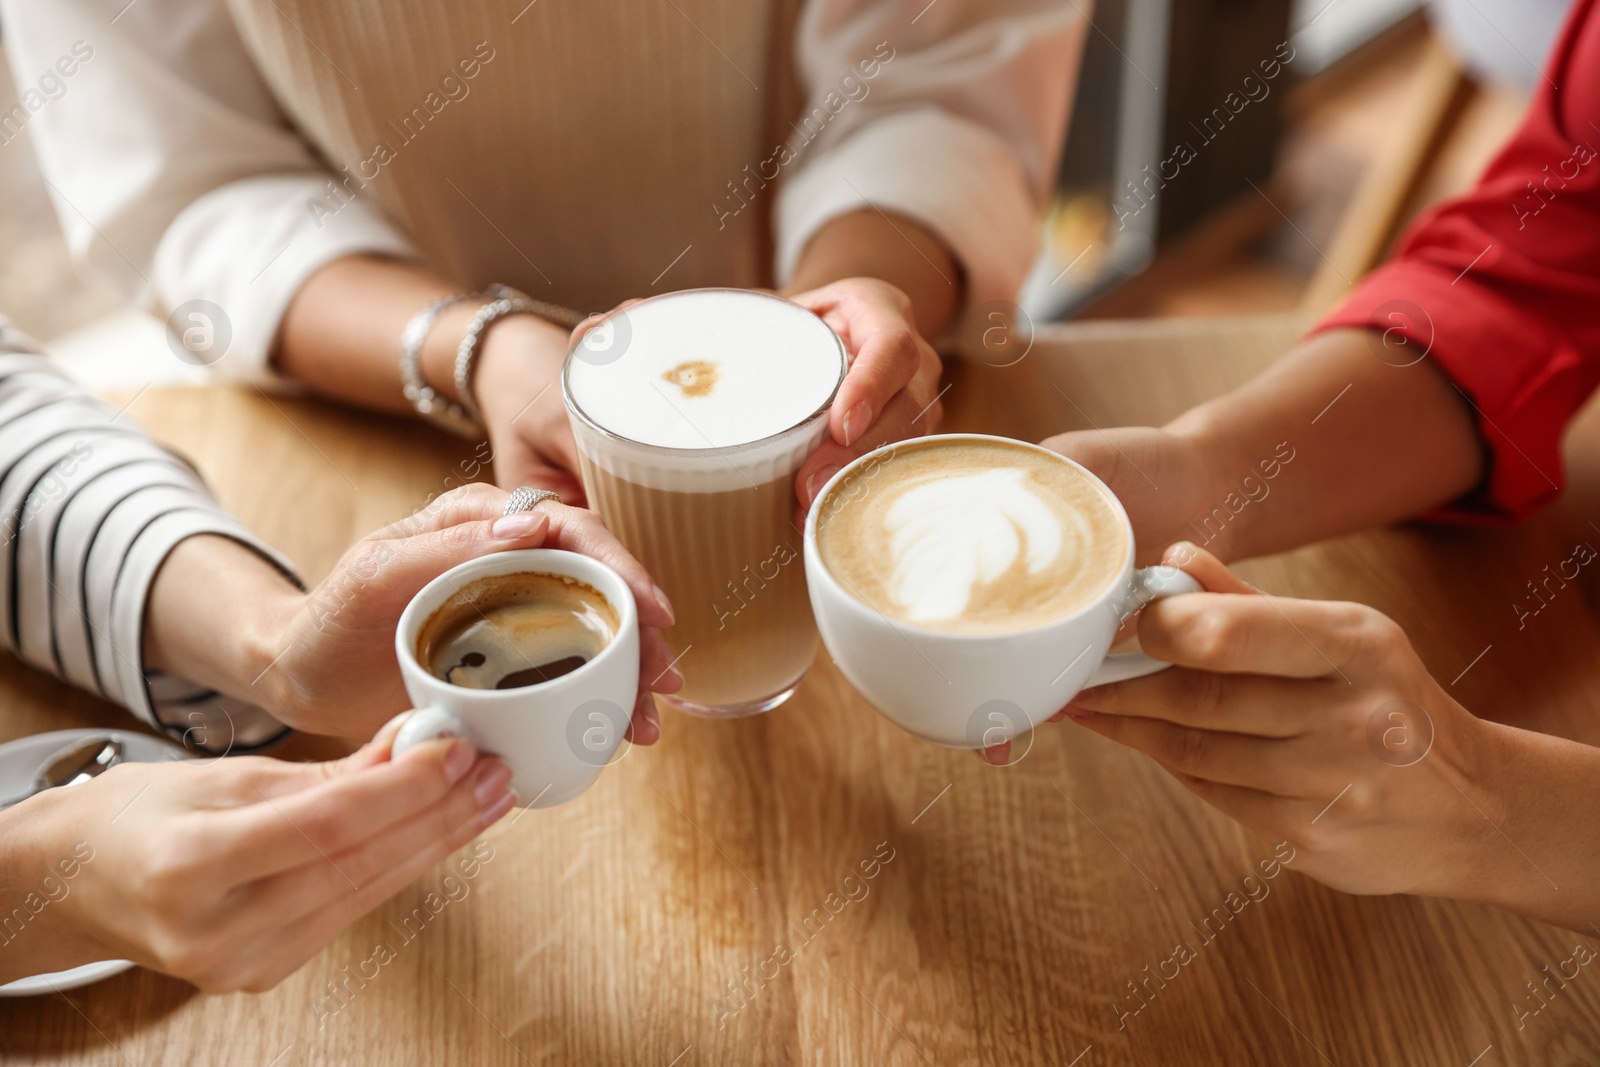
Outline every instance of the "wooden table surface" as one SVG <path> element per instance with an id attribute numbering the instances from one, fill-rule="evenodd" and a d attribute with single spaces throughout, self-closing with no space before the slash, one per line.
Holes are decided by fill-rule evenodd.
<path id="1" fill-rule="evenodd" d="M 821 656 L 795 699 L 770 716 L 718 724 L 667 713 L 661 744 L 631 752 L 576 803 L 503 821 L 482 838 L 477 876 L 445 883 L 447 864 L 374 912 L 269 995 L 204 997 L 185 984 L 141 969 L 67 995 L 0 1003 L 0 1054 L 6 1062 L 125 1064 L 428 1064 L 827 1065 L 1414 1064 L 1462 1067 L 1600 1062 L 1600 976 L 1575 979 L 1535 1015 L 1526 985 L 1589 939 L 1479 906 L 1406 898 L 1357 898 L 1329 890 L 1288 868 L 1262 879 L 1274 848 L 1199 803 L 1146 759 L 1067 724 L 1040 730 L 1025 758 L 1004 770 L 912 739 L 874 714 Z M 1574 588 L 1519 631 L 1512 603 L 1541 569 L 1590 539 L 1600 470 L 1574 461 L 1578 491 L 1556 511 L 1512 533 L 1398 527 L 1248 563 L 1243 573 L 1273 593 L 1365 600 L 1402 621 L 1430 669 L 1471 709 L 1592 742 L 1600 740 L 1600 636 L 1589 590 Z M 318 578 L 351 541 L 471 473 L 470 450 L 406 423 L 238 389 L 146 390 L 129 413 L 197 459 L 226 504 Z M 1035 436 L 1056 429 L 1158 421 L 1249 376 L 1295 336 L 1292 320 L 1071 326 L 1045 336 L 1018 366 L 953 370 L 948 427 Z M 0 664 L 0 739 L 64 727 L 126 725 L 116 711 L 8 662 Z M 1193 955 L 1170 979 L 1149 980 L 1182 943 Z M 1290 444 L 1308 443 L 1340 417 L 1337 405 Z M 327 752 L 327 743 L 298 740 L 284 754 Z M 1590 418 L 1574 440 L 1600 446 Z"/>

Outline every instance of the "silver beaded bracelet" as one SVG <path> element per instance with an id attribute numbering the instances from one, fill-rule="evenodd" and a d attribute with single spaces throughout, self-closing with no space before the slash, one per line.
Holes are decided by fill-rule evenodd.
<path id="1" fill-rule="evenodd" d="M 488 287 L 487 294 L 493 299 L 478 310 L 465 332 L 458 347 L 454 371 L 454 379 L 461 405 L 469 418 L 481 423 L 481 413 L 475 394 L 473 371 L 483 335 L 490 325 L 502 317 L 514 314 L 532 314 L 570 329 L 583 319 L 582 315 L 572 310 L 534 299 L 511 287 L 496 283 Z"/>
<path id="2" fill-rule="evenodd" d="M 401 336 L 400 367 L 404 396 L 417 412 L 426 420 L 451 432 L 466 437 L 477 437 L 480 432 L 477 422 L 460 406 L 454 403 L 427 384 L 421 370 L 421 349 L 429 333 L 443 312 L 454 305 L 474 298 L 477 294 L 462 293 L 439 298 L 417 313 L 408 322 Z"/>
<path id="3" fill-rule="evenodd" d="M 571 330 L 585 317 L 576 311 L 533 299 L 512 288 L 495 283 L 484 292 L 455 294 L 434 301 L 411 318 L 402 332 L 400 366 L 404 396 L 427 421 L 467 438 L 482 437 L 482 421 L 473 386 L 473 371 L 483 335 L 494 321 L 509 314 L 531 313 Z M 427 384 L 421 369 L 421 351 L 428 335 L 442 313 L 460 302 L 488 297 L 489 301 L 476 312 L 458 347 L 452 375 L 462 402 L 457 404 Z"/>

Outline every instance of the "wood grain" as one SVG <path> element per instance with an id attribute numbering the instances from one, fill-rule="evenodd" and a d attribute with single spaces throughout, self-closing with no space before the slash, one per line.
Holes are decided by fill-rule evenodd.
<path id="1" fill-rule="evenodd" d="M 266 996 L 202 997 L 182 983 L 140 970 L 64 996 L 0 1003 L 0 1056 L 7 1062 L 114 1064 L 619 1064 L 1122 1065 L 1137 1064 L 1586 1064 L 1600 1059 L 1600 977 L 1578 978 L 1519 1029 L 1525 982 L 1572 951 L 1576 936 L 1482 907 L 1412 898 L 1351 898 L 1283 869 L 1235 918 L 1214 916 L 1274 849 L 1198 802 L 1145 759 L 1067 724 L 1040 730 L 1024 758 L 1005 770 L 913 740 L 871 712 L 822 656 L 793 702 L 767 717 L 715 724 L 668 713 L 660 745 L 630 752 L 577 802 L 505 821 L 482 839 L 493 854 L 469 880 L 449 862 L 360 922 L 282 986 Z M 1600 638 L 1587 593 L 1574 590 L 1519 632 L 1510 599 L 1586 527 L 1600 472 L 1574 461 L 1575 491 L 1562 507 L 1512 533 L 1397 527 L 1245 564 L 1247 577 L 1273 592 L 1364 600 L 1399 618 L 1435 674 L 1473 710 L 1595 742 Z M 354 538 L 409 511 L 459 473 L 471 450 L 405 422 L 349 414 L 318 403 L 223 389 L 144 392 L 129 413 L 196 459 L 226 503 L 318 578 Z M 1159 421 L 1246 378 L 1293 340 L 1296 319 L 1079 326 L 1045 332 L 1015 368 L 956 367 L 947 401 L 950 428 L 1019 433 Z M 119 721 L 113 711 L 8 662 L 0 666 L 0 735 Z M 1163 980 L 1156 970 L 1181 941 L 1195 957 Z M 395 959 L 357 974 L 382 941 Z M 1572 439 L 1600 446 L 1593 418 Z"/>

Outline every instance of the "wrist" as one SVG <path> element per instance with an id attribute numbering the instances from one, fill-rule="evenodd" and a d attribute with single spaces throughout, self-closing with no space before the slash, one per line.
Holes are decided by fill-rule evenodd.
<path id="1" fill-rule="evenodd" d="M 294 657 L 286 655 L 292 647 L 295 621 L 303 612 L 316 610 L 311 596 L 283 582 L 260 589 L 247 622 L 236 638 L 237 651 L 229 660 L 233 665 L 226 689 L 219 688 L 259 706 L 285 725 L 298 728 L 303 725 L 307 710 L 307 695 L 295 684 L 290 665 Z"/>
<path id="2" fill-rule="evenodd" d="M 802 251 L 790 282 L 781 292 L 788 297 L 843 280 L 859 277 L 880 280 L 894 286 L 911 301 L 916 328 L 923 337 L 935 340 L 942 336 L 965 301 L 966 281 L 963 267 L 943 237 L 920 220 L 892 211 L 887 213 L 865 208 L 832 218 L 813 235 Z"/>
<path id="3" fill-rule="evenodd" d="M 1251 504 L 1251 487 L 1245 479 L 1267 475 L 1257 467 L 1258 457 L 1244 456 L 1229 435 L 1225 424 L 1203 405 L 1188 411 L 1161 429 L 1175 439 L 1176 454 L 1185 457 L 1186 496 L 1194 513 L 1186 518 L 1186 528 L 1209 551 L 1225 562 L 1239 557 L 1249 540 L 1248 533 L 1261 509 Z"/>
<path id="4" fill-rule="evenodd" d="M 147 606 L 143 648 L 145 665 L 259 706 L 282 720 L 293 705 L 286 697 L 281 666 L 274 666 L 287 647 L 291 619 L 307 605 L 307 597 L 271 563 L 249 547 L 224 535 L 202 534 L 184 539 L 172 549 L 152 585 Z"/>
<path id="5" fill-rule="evenodd" d="M 471 297 L 460 299 L 440 312 L 423 339 L 418 355 L 418 363 L 424 383 L 440 396 L 457 405 L 461 400 L 454 376 L 454 368 L 460 341 L 478 310 L 488 301 L 489 297 Z"/>
<path id="6" fill-rule="evenodd" d="M 80 869 L 81 849 L 77 849 L 72 820 L 58 818 L 58 810 L 67 797 L 45 794 L 0 814 L 0 912 L 9 918 L 0 934 L 0 984 L 36 974 L 55 972 L 105 957 L 105 952 L 97 952 L 95 937 L 71 913 L 72 886 L 70 880 Z M 26 922 L 17 923 L 18 916 L 26 916 Z"/>
<path id="7" fill-rule="evenodd" d="M 1519 731 L 1480 719 L 1454 703 L 1434 707 L 1430 725 L 1433 735 L 1427 752 L 1417 765 L 1402 770 L 1422 769 L 1442 780 L 1437 787 L 1440 803 L 1431 826 L 1424 829 L 1439 852 L 1433 866 L 1437 883 L 1416 887 L 1419 893 L 1507 906 L 1504 894 L 1509 882 L 1520 882 L 1507 862 L 1517 856 L 1495 828 L 1504 824 L 1508 783 L 1502 773 L 1508 746 L 1516 746 Z"/>
<path id="8" fill-rule="evenodd" d="M 547 362 L 551 352 L 558 351 L 564 358 L 569 331 L 537 315 L 526 313 L 512 313 L 499 318 L 486 326 L 480 340 L 473 380 L 481 404 L 488 404 L 491 380 L 505 377 L 508 371 L 523 362 Z M 464 300 L 444 310 L 428 333 L 420 353 L 421 368 L 426 383 L 439 394 L 459 404 L 461 399 L 454 372 L 461 341 L 478 311 L 493 298 L 483 297 Z"/>
<path id="9" fill-rule="evenodd" d="M 559 376 L 567 353 L 570 332 L 550 321 L 531 314 L 519 314 L 506 317 L 493 324 L 482 340 L 474 377 L 475 390 L 487 425 L 492 429 L 500 422 L 508 422 L 544 391 L 544 398 L 553 397 L 559 403 Z"/>
<path id="10" fill-rule="evenodd" d="M 1462 805 L 1471 821 L 1470 851 L 1461 867 L 1457 897 L 1491 905 L 1588 934 L 1600 900 L 1596 870 L 1600 836 L 1588 814 L 1600 799 L 1600 749 L 1567 739 L 1476 718 L 1469 742 L 1471 780 L 1458 783 L 1472 805 Z"/>

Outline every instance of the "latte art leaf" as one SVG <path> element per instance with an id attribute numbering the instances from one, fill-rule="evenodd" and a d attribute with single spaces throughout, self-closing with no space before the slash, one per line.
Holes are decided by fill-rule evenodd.
<path id="1" fill-rule="evenodd" d="M 1093 604 L 1132 562 L 1131 535 L 1112 495 L 1091 476 L 1056 453 L 993 437 L 927 437 L 897 446 L 845 473 L 816 509 L 816 549 L 826 569 L 852 597 L 889 619 L 952 634 L 1003 634 L 1035 630 Z"/>
<path id="2" fill-rule="evenodd" d="M 922 621 L 958 618 L 967 610 L 975 589 L 998 579 L 1023 559 L 1029 574 L 1039 574 L 1065 553 L 1077 554 L 1092 534 L 1076 516 L 1064 515 L 1031 487 L 1027 470 L 1005 466 L 976 473 L 921 482 L 910 487 L 895 500 L 884 517 L 894 566 L 887 591 L 909 620 Z"/>

